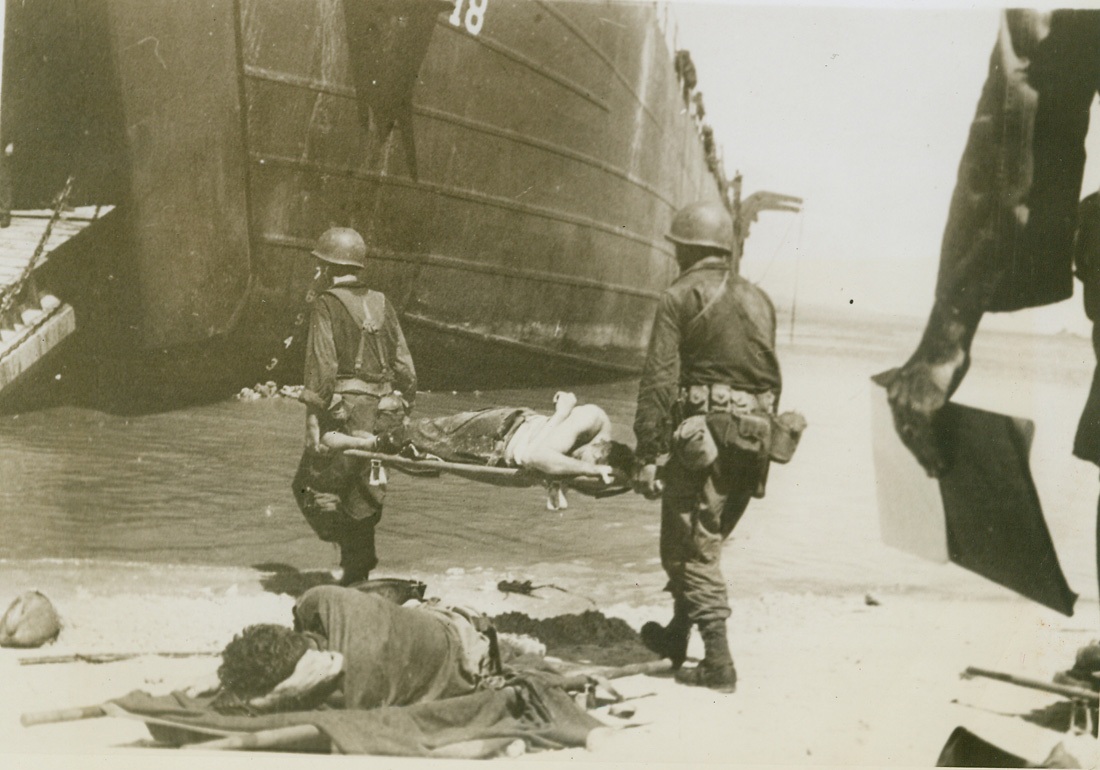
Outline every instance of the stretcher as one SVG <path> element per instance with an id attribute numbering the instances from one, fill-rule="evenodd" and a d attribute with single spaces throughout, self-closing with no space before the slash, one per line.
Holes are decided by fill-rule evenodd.
<path id="1" fill-rule="evenodd" d="M 271 750 L 331 753 L 378 754 L 460 759 L 517 756 L 529 748 L 565 748 L 582 745 L 596 751 L 612 730 L 640 724 L 619 719 L 586 718 L 584 712 L 627 701 L 609 682 L 614 679 L 667 672 L 672 667 L 669 660 L 656 660 L 611 667 L 560 664 L 557 673 L 541 671 L 495 691 L 491 689 L 453 699 L 366 710 L 323 709 L 256 716 L 222 715 L 211 707 L 211 697 L 193 698 L 181 692 L 161 697 L 138 692 L 96 705 L 22 714 L 23 727 L 111 717 L 143 721 L 157 743 L 192 750 Z M 422 720 L 401 718 L 402 708 L 421 714 Z M 497 710 L 486 707 L 485 701 L 502 702 Z"/>
<path id="2" fill-rule="evenodd" d="M 343 449 L 343 454 L 371 461 L 371 485 L 382 485 L 386 483 L 385 468 L 392 468 L 416 476 L 435 478 L 445 473 L 481 483 L 518 488 L 544 486 L 547 492 L 547 509 L 560 510 L 568 507 L 564 494 L 565 488 L 575 488 L 587 495 L 600 499 L 620 495 L 632 489 L 626 484 L 605 484 L 600 477 L 587 475 L 571 476 L 548 476 L 526 468 L 515 468 L 451 462 L 432 456 L 417 458 L 357 449 Z"/>

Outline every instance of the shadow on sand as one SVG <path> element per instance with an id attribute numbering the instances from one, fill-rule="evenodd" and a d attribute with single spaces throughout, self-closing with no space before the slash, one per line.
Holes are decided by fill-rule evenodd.
<path id="1" fill-rule="evenodd" d="M 260 578 L 260 584 L 266 591 L 277 594 L 284 594 L 297 598 L 308 589 L 321 585 L 333 585 L 337 582 L 331 572 L 326 570 L 312 570 L 304 572 L 284 563 L 269 562 L 252 565 L 253 568 L 265 574 Z"/>

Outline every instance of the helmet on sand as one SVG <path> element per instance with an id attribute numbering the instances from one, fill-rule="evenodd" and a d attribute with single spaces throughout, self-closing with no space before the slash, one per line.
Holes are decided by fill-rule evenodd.
<path id="1" fill-rule="evenodd" d="M 717 201 L 698 201 L 682 208 L 674 216 L 666 239 L 676 244 L 691 246 L 711 247 L 732 253 L 733 227 L 732 217 L 723 205 Z"/>
<path id="2" fill-rule="evenodd" d="M 315 257 L 330 264 L 352 266 L 361 268 L 365 266 L 366 258 L 366 245 L 361 235 L 353 229 L 344 227 L 333 227 L 325 231 L 320 237 L 315 247 L 311 253 Z"/>

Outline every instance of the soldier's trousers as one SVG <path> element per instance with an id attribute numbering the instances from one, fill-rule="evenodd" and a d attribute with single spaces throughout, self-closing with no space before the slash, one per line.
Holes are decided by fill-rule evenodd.
<path id="1" fill-rule="evenodd" d="M 318 454 L 307 449 L 303 454 L 292 484 L 296 502 L 310 526 L 323 541 L 338 544 L 341 552 L 341 565 L 347 573 L 366 574 L 378 564 L 375 543 L 375 526 L 381 518 L 385 487 L 369 485 L 369 461 L 333 452 Z M 344 432 L 361 431 L 377 432 L 393 428 L 393 420 L 400 421 L 401 416 L 378 412 L 379 397 L 367 395 L 343 395 L 349 414 L 343 428 Z"/>
<path id="2" fill-rule="evenodd" d="M 730 615 L 726 583 L 720 568 L 721 551 L 723 544 L 743 515 L 760 479 L 759 466 L 748 467 L 720 459 L 707 469 L 689 470 L 677 460 L 674 454 L 664 469 L 660 542 L 660 557 L 669 580 L 667 588 L 676 600 L 682 601 L 693 623 L 727 619 Z"/>

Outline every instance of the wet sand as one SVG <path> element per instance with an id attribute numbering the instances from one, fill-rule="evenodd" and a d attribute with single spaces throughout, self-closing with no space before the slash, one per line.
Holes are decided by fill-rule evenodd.
<path id="1" fill-rule="evenodd" d="M 851 325 L 809 320 L 791 343 L 782 327 L 783 407 L 803 410 L 811 425 L 792 464 L 772 469 L 767 498 L 753 503 L 724 550 L 723 565 L 731 596 L 730 640 L 740 677 L 737 694 L 725 696 L 679 686 L 668 677 L 638 677 L 620 684 L 624 694 L 638 695 L 636 720 L 647 724 L 615 735 L 595 754 L 573 751 L 535 754 L 528 761 L 826 766 L 931 766 L 953 728 L 961 724 L 1035 762 L 1063 736 L 1021 718 L 1061 699 L 991 681 L 959 681 L 959 672 L 971 665 L 1045 680 L 1071 665 L 1077 648 L 1100 636 L 1094 554 L 1096 467 L 1069 459 L 1072 436 L 1094 365 L 1087 339 L 980 334 L 960 401 L 1037 420 L 1032 467 L 1055 545 L 1071 586 L 1081 594 L 1074 618 L 1065 618 L 953 566 L 927 563 L 884 546 L 879 538 L 870 434 L 870 374 L 902 361 L 919 336 L 919 325 L 869 320 Z M 335 564 L 332 549 L 316 541 L 293 507 L 285 486 L 295 460 L 302 413 L 295 403 L 224 404 L 131 421 L 62 410 L 0 420 L 0 443 L 9 450 L 0 502 L 0 603 L 34 587 L 53 598 L 66 624 L 57 643 L 37 651 L 0 650 L 0 752 L 19 755 L 12 766 L 115 767 L 125 761 L 194 767 L 191 753 L 150 748 L 143 724 L 111 719 L 23 729 L 19 713 L 99 703 L 137 688 L 164 693 L 215 669 L 215 657 L 145 658 L 109 664 L 18 665 L 19 658 L 74 653 L 163 651 L 216 653 L 244 624 L 289 621 L 291 596 Z M 630 495 L 597 503 L 574 496 L 566 513 L 546 514 L 539 490 L 499 490 L 462 481 L 419 483 L 395 476 L 378 538 L 383 567 L 375 576 L 419 577 L 433 595 L 493 614 L 516 610 L 540 617 L 597 608 L 636 627 L 670 615 L 657 553 L 658 506 Z M 427 413 L 494 403 L 548 404 L 551 390 L 426 395 L 417 407 Z M 577 388 L 580 399 L 606 405 L 620 437 L 629 440 L 635 386 L 630 383 Z M 572 592 L 543 591 L 536 597 L 504 596 L 495 587 L 504 578 L 560 585 Z M 128 479 L 111 476 L 115 467 L 130 468 Z M 243 446 L 261 447 L 238 461 Z M 703 655 L 697 635 L 690 653 Z M 404 764 L 388 758 L 369 766 Z"/>

